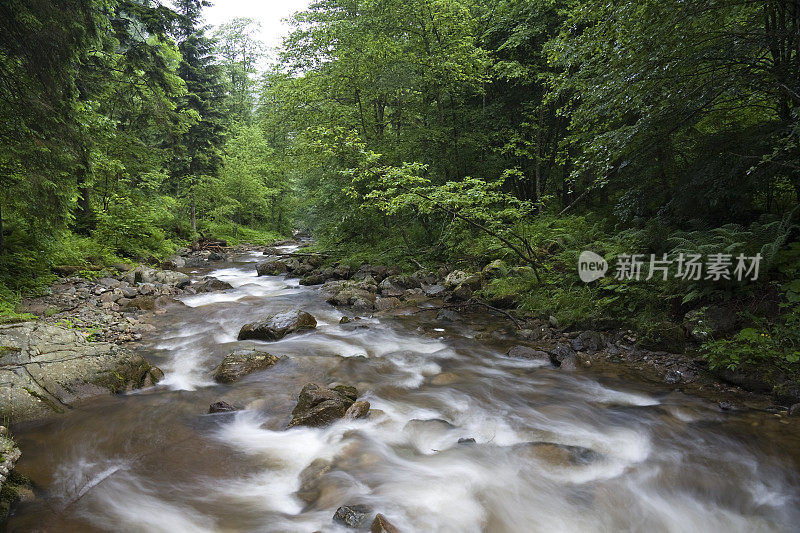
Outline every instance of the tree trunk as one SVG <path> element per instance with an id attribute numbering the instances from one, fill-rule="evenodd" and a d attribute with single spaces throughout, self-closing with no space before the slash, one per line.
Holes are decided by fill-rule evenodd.
<path id="1" fill-rule="evenodd" d="M 191 223 L 193 237 L 197 233 L 196 214 L 196 209 L 195 194 L 192 190 L 191 197 L 191 205 L 190 209 L 191 217 Z"/>
<path id="2" fill-rule="evenodd" d="M 3 230 L 2 209 L 2 204 L 0 204 L 0 255 L 4 254 L 5 249 L 4 240 Z"/>

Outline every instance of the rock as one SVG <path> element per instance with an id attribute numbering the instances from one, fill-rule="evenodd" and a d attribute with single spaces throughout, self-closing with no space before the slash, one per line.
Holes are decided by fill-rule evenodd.
<path id="1" fill-rule="evenodd" d="M 296 493 L 298 498 L 308 504 L 313 502 L 319 498 L 321 490 L 320 483 L 323 477 L 332 470 L 332 465 L 331 461 L 323 459 L 316 459 L 299 474 L 300 485 Z"/>
<path id="2" fill-rule="evenodd" d="M 213 378 L 220 383 L 232 383 L 246 375 L 257 371 L 264 370 L 273 366 L 279 361 L 278 357 L 262 351 L 241 349 L 243 350 L 237 350 L 226 356 L 218 367 L 214 371 Z"/>
<path id="3" fill-rule="evenodd" d="M 140 356 L 109 343 L 88 341 L 86 334 L 78 330 L 36 322 L 25 322 L 17 324 L 0 326 L 0 382 L 4 383 L 4 398 L 0 405 L 0 418 L 14 422 L 64 412 L 79 400 L 99 395 L 126 391 L 154 385 L 164 374 Z"/>
<path id="4" fill-rule="evenodd" d="M 564 467 L 584 465 L 598 460 L 601 456 L 593 450 L 584 447 L 567 445 L 545 442 L 532 442 L 516 446 L 527 454 L 536 459 L 544 462 L 554 467 Z"/>
<path id="5" fill-rule="evenodd" d="M 211 414 L 216 413 L 237 411 L 238 408 L 224 401 L 218 401 L 210 405 L 208 413 Z"/>
<path id="6" fill-rule="evenodd" d="M 559 323 L 556 317 L 551 315 L 550 317 L 549 315 L 548 321 L 549 325 L 554 328 L 558 328 L 559 327 Z"/>
<path id="7" fill-rule="evenodd" d="M 363 401 L 356 401 L 349 407 L 345 413 L 344 418 L 347 419 L 355 419 L 364 418 L 368 417 L 370 408 L 370 402 L 361 400 Z"/>
<path id="8" fill-rule="evenodd" d="M 711 338 L 718 338 L 734 331 L 736 327 L 737 317 L 737 313 L 733 312 L 729 309 L 719 306 L 711 305 L 690 311 L 684 316 L 683 327 L 690 337 L 698 342 L 703 342 Z"/>
<path id="9" fill-rule="evenodd" d="M 223 281 L 211 276 L 206 276 L 192 286 L 192 287 L 197 293 L 210 292 L 220 290 L 228 290 L 234 288 L 230 283 Z"/>
<path id="10" fill-rule="evenodd" d="M 449 309 L 442 309 L 437 315 L 437 320 L 447 322 L 455 322 L 462 321 L 463 317 L 458 313 Z"/>
<path id="11" fill-rule="evenodd" d="M 321 274 L 310 274 L 303 277 L 300 281 L 300 285 L 308 286 L 319 285 L 323 284 L 328 279 L 325 275 Z"/>
<path id="12" fill-rule="evenodd" d="M 423 291 L 425 295 L 431 297 L 438 296 L 446 290 L 444 286 L 437 284 L 431 285 L 426 285 L 422 287 Z"/>
<path id="13" fill-rule="evenodd" d="M 793 405 L 788 409 L 788 416 L 795 417 L 800 417 L 800 403 L 797 403 Z"/>
<path id="14" fill-rule="evenodd" d="M 284 337 L 288 334 L 303 330 L 316 328 L 317 323 L 314 317 L 305 311 L 299 310 L 298 311 L 282 313 L 269 316 L 261 321 L 247 324 L 242 327 L 238 336 L 238 340 L 257 339 L 255 340 L 275 341 Z"/>
<path id="15" fill-rule="evenodd" d="M 484 267 L 481 274 L 485 280 L 490 280 L 507 275 L 508 273 L 508 268 L 502 260 L 498 259 L 493 261 Z"/>
<path id="16" fill-rule="evenodd" d="M 452 298 L 457 301 L 465 301 L 470 299 L 473 295 L 473 289 L 466 284 L 461 284 L 453 290 Z"/>
<path id="17" fill-rule="evenodd" d="M 605 346 L 606 342 L 605 338 L 601 333 L 594 331 L 583 331 L 575 338 L 570 341 L 572 348 L 577 351 L 593 351 L 595 352 L 600 350 Z"/>
<path id="18" fill-rule="evenodd" d="M 144 296 L 148 295 L 152 295 L 154 292 L 154 287 L 152 284 L 148 283 L 143 283 L 139 285 L 138 289 L 138 293 Z"/>
<path id="19" fill-rule="evenodd" d="M 176 255 L 171 257 L 161 264 L 162 268 L 173 269 L 184 268 L 186 265 L 186 260 L 181 255 Z"/>
<path id="20" fill-rule="evenodd" d="M 383 311 L 393 309 L 400 306 L 401 302 L 398 298 L 392 297 L 388 297 L 386 298 L 377 298 L 375 302 L 374 306 L 377 311 Z"/>
<path id="21" fill-rule="evenodd" d="M 800 403 L 800 383 L 794 382 L 786 382 L 774 386 L 772 390 L 772 398 L 778 405 L 789 406 Z"/>
<path id="22" fill-rule="evenodd" d="M 155 310 L 156 306 L 156 300 L 154 296 L 138 296 L 129 301 L 128 307 L 141 309 L 142 310 Z"/>
<path id="23" fill-rule="evenodd" d="M 298 398 L 298 402 L 292 413 L 293 417 L 288 426 L 292 427 L 300 425 L 312 427 L 321 427 L 327 425 L 336 420 L 344 417 L 350 407 L 355 403 L 352 392 L 353 388 L 341 388 L 337 390 L 323 387 L 310 383 L 303 387 Z"/>
<path id="24" fill-rule="evenodd" d="M 546 352 L 538 350 L 525 346 L 518 345 L 512 347 L 507 353 L 507 357 L 540 361 L 544 361 L 551 364 L 551 356 Z"/>
<path id="25" fill-rule="evenodd" d="M 337 509 L 334 515 L 333 520 L 338 523 L 354 529 L 369 527 L 372 509 L 365 505 L 352 505 L 342 506 Z"/>
<path id="26" fill-rule="evenodd" d="M 339 322 L 339 324 L 347 324 L 351 322 L 352 321 L 349 317 L 345 316 L 342 316 Z"/>
<path id="27" fill-rule="evenodd" d="M 461 380 L 456 373 L 450 372 L 443 372 L 438 374 L 431 379 L 431 383 L 434 385 L 450 385 Z"/>
<path id="28" fill-rule="evenodd" d="M 273 259 L 261 262 L 256 265 L 258 276 L 271 275 L 279 275 L 288 271 L 286 263 L 280 260 Z"/>
<path id="29" fill-rule="evenodd" d="M 664 382 L 668 384 L 676 384 L 680 382 L 682 378 L 681 372 L 671 369 L 666 372 L 664 378 Z"/>
<path id="30" fill-rule="evenodd" d="M 358 397 L 358 392 L 356 387 L 344 385 L 337 385 L 331 388 L 340 394 L 353 401 L 355 401 Z"/>
<path id="31" fill-rule="evenodd" d="M 446 275 L 444 279 L 444 285 L 446 289 L 453 289 L 460 285 L 469 278 L 469 274 L 460 270 L 456 270 Z"/>
<path id="32" fill-rule="evenodd" d="M 398 529 L 388 521 L 384 515 L 378 513 L 372 523 L 370 527 L 370 533 L 400 533 Z"/>
<path id="33" fill-rule="evenodd" d="M 549 351 L 551 361 L 555 366 L 567 369 L 572 369 L 576 368 L 575 359 L 576 353 L 569 343 L 561 343 Z"/>
<path id="34" fill-rule="evenodd" d="M 477 441 L 473 438 L 459 438 L 457 442 L 459 444 L 475 444 Z"/>

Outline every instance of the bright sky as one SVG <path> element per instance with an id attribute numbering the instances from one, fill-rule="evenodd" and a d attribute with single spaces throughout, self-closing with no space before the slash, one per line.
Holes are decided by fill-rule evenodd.
<path id="1" fill-rule="evenodd" d="M 217 26 L 238 17 L 246 17 L 254 19 L 261 24 L 261 32 L 260 39 L 270 48 L 279 46 L 290 28 L 283 20 L 298 11 L 306 9 L 312 0 L 212 0 L 214 6 L 204 9 L 205 23 L 210 25 Z"/>

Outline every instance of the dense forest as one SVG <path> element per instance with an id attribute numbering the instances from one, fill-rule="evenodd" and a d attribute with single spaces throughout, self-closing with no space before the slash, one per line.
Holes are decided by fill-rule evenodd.
<path id="1" fill-rule="evenodd" d="M 708 336 L 702 349 L 714 366 L 727 367 L 767 363 L 783 372 L 795 372 L 800 353 L 800 248 L 796 226 L 800 172 L 800 4 L 793 0 L 606 1 L 592 0 L 320 0 L 293 17 L 293 30 L 272 58 L 254 36 L 256 21 L 238 18 L 214 30 L 203 25 L 204 0 L 177 0 L 170 6 L 151 0 L 5 0 L 0 6 L 0 272 L 4 316 L 11 320 L 20 295 L 42 289 L 62 266 L 74 266 L 85 276 L 117 262 L 157 262 L 198 237 L 264 244 L 298 229 L 313 234 L 315 247 L 344 260 L 399 265 L 412 269 L 446 263 L 477 271 L 491 263 L 503 272 L 480 293 L 491 304 L 573 327 L 632 327 L 648 344 L 676 350 L 684 343 L 686 317 L 709 308 L 738 319 Z M 579 253 L 591 249 L 611 262 L 621 254 L 762 257 L 758 280 L 671 276 L 633 279 L 611 275 L 587 285 L 575 274 Z"/>

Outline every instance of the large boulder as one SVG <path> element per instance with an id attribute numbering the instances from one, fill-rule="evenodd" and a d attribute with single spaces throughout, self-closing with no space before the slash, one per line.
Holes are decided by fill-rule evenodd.
<path id="1" fill-rule="evenodd" d="M 357 397 L 357 391 L 352 387 L 341 386 L 333 388 L 326 388 L 313 383 L 309 383 L 303 387 L 298 398 L 298 402 L 292 413 L 293 418 L 287 427 L 292 427 L 300 425 L 311 427 L 322 427 L 344 417 L 348 413 L 348 409 L 354 404 Z"/>
<path id="2" fill-rule="evenodd" d="M 234 288 L 230 283 L 223 281 L 211 276 L 206 276 L 191 287 L 198 293 L 209 292 L 220 290 L 226 290 Z"/>
<path id="3" fill-rule="evenodd" d="M 107 342 L 90 342 L 88 335 L 76 329 L 34 322 L 0 326 L 0 380 L 3 384 L 3 399 L 0 403 L 0 417 L 11 422 L 37 418 L 66 411 L 77 401 L 97 395 L 122 392 L 153 385 L 163 376 L 163 372 L 138 355 Z"/>
<path id="4" fill-rule="evenodd" d="M 265 352 L 254 350 L 246 350 L 237 350 L 226 356 L 221 363 L 214 371 L 213 378 L 220 383 L 232 383 L 238 380 L 244 376 L 253 372 L 264 370 L 273 366 L 279 361 L 278 357 Z"/>
<path id="5" fill-rule="evenodd" d="M 285 262 L 277 259 L 271 259 L 258 263 L 256 266 L 258 276 L 273 275 L 279 275 L 287 272 L 287 266 Z"/>
<path id="6" fill-rule="evenodd" d="M 314 329 L 317 323 L 314 317 L 310 314 L 301 310 L 288 312 L 269 316 L 260 321 L 252 323 L 246 324 L 242 327 L 238 336 L 238 340 L 245 340 L 252 339 L 256 340 L 275 341 L 284 337 L 288 334 L 307 329 Z"/>
<path id="7" fill-rule="evenodd" d="M 737 314 L 728 308 L 712 305 L 690 311 L 684 316 L 683 326 L 685 330 L 691 338 L 698 342 L 703 342 L 709 339 L 719 338 L 731 333 L 735 330 L 737 323 Z"/>
<path id="8" fill-rule="evenodd" d="M 504 276 L 508 274 L 509 270 L 506 264 L 502 260 L 498 259 L 493 261 L 484 267 L 482 271 L 482 275 L 485 280 L 490 280 Z"/>

